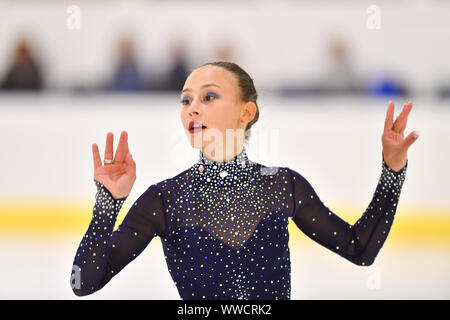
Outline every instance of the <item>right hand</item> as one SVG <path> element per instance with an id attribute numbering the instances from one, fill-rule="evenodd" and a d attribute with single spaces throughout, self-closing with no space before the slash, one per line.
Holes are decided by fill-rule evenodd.
<path id="1" fill-rule="evenodd" d="M 94 180 L 95 180 L 103 184 L 109 191 L 115 199 L 119 199 L 128 196 L 136 179 L 136 164 L 132 157 L 127 144 L 128 133 L 122 130 L 119 143 L 114 158 L 113 149 L 113 133 L 109 132 L 107 134 L 105 152 L 105 159 L 112 159 L 121 163 L 107 164 L 103 164 L 99 154 L 99 152 L 97 144 L 92 144 L 92 148 L 94 165 Z"/>

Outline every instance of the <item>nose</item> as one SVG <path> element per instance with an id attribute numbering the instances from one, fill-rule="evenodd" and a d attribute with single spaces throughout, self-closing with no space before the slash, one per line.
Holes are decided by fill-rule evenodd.
<path id="1" fill-rule="evenodd" d="M 195 98 L 189 106 L 187 111 L 190 116 L 196 115 L 199 115 L 200 113 L 200 109 L 199 105 L 196 100 Z"/>

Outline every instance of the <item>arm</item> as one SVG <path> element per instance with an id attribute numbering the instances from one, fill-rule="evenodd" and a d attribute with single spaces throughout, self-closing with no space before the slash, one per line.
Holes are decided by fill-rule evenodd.
<path id="1" fill-rule="evenodd" d="M 88 229 L 83 238 L 76 253 L 72 269 L 80 278 L 78 284 L 73 274 L 71 278 L 71 287 L 77 296 L 84 296 L 99 290 L 114 276 L 141 253 L 155 236 L 161 236 L 165 227 L 164 212 L 159 189 L 154 185 L 150 186 L 135 202 L 116 231 L 113 230 L 118 213 L 127 197 L 115 199 L 105 186 L 94 179 L 97 189 L 96 200 L 93 210 L 93 216 Z M 72 281 L 75 280 L 75 286 Z"/>
<path id="2" fill-rule="evenodd" d="M 306 179 L 295 171 L 290 170 L 292 176 L 294 204 L 294 210 L 292 218 L 296 225 L 309 237 L 318 243 L 357 265 L 367 266 L 372 264 L 385 241 L 392 225 L 407 168 L 407 164 L 398 172 L 391 170 L 382 157 L 382 172 L 372 199 L 369 205 L 363 214 L 354 225 L 350 225 L 335 214 L 324 205 Z"/>

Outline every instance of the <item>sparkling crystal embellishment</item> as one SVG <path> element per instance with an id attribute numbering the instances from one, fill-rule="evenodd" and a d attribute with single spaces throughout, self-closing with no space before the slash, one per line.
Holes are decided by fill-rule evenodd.
<path id="1" fill-rule="evenodd" d="M 228 174 L 228 172 L 224 170 L 220 172 L 220 176 L 223 178 L 227 176 Z"/>

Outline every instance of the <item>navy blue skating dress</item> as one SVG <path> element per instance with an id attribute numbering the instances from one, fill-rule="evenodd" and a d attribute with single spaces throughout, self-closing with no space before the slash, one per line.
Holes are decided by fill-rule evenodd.
<path id="1" fill-rule="evenodd" d="M 114 199 L 109 191 L 100 183 L 94 180 L 97 190 L 92 219 L 75 255 L 73 271 L 79 275 L 78 285 L 74 286 L 71 278 L 71 282 L 74 293 L 79 296 L 88 295 L 100 289 L 145 249 L 152 239 L 160 237 L 168 269 L 182 299 L 291 299 L 291 271 L 288 226 L 289 218 L 311 239 L 335 253 L 357 265 L 366 266 L 372 264 L 383 245 L 391 228 L 408 164 L 399 173 L 390 169 L 382 158 L 381 174 L 370 204 L 357 222 L 353 225 L 347 223 L 325 206 L 307 180 L 299 173 L 286 167 L 268 167 L 249 160 L 244 147 L 236 157 L 226 162 L 216 162 L 206 158 L 200 150 L 199 160 L 189 168 L 173 177 L 151 185 L 133 204 L 117 230 L 113 230 L 116 218 L 126 198 Z"/>

